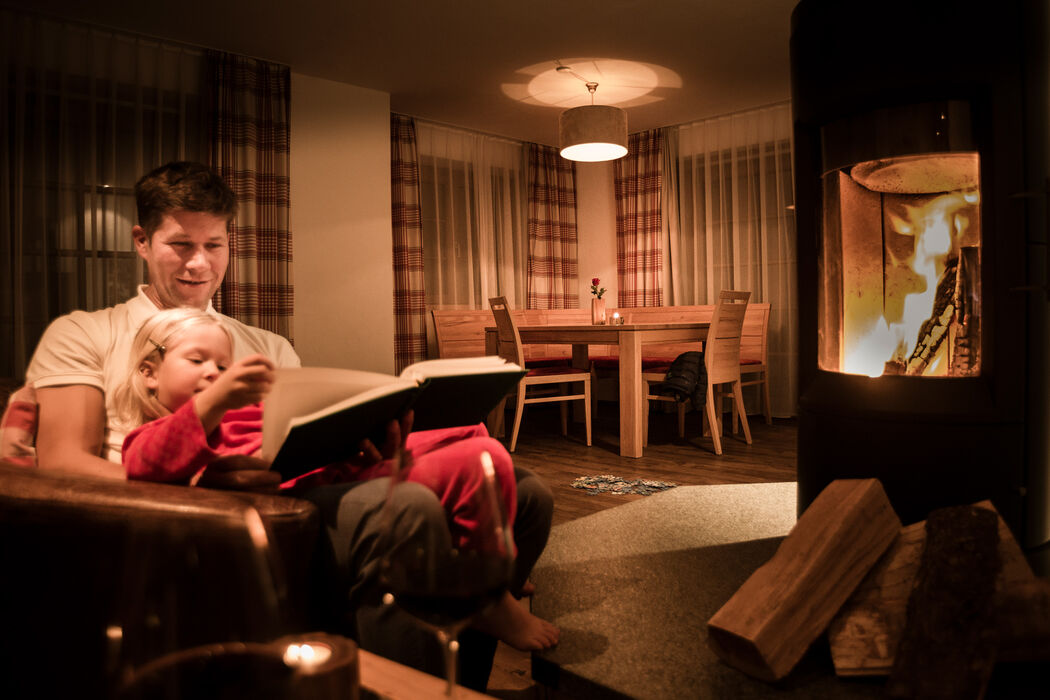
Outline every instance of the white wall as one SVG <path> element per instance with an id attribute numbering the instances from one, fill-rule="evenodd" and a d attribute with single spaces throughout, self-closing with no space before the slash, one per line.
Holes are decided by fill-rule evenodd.
<path id="1" fill-rule="evenodd" d="M 598 277 L 606 291 L 603 296 L 609 309 L 617 306 L 616 243 L 616 215 L 614 191 L 613 161 L 593 163 L 577 162 L 576 167 L 577 228 L 578 242 L 578 264 L 580 308 L 590 308 L 590 282 L 593 277 Z"/>
<path id="2" fill-rule="evenodd" d="M 291 224 L 293 236 L 294 327 L 295 347 L 305 365 L 354 368 L 393 373 L 393 289 L 390 187 L 389 94 L 292 72 L 291 161 Z M 580 308 L 590 307 L 590 278 L 599 276 L 609 308 L 617 305 L 615 215 L 612 162 L 576 164 L 579 290 Z"/>
<path id="3" fill-rule="evenodd" d="M 389 94 L 293 73 L 291 77 L 291 225 L 293 237 L 294 325 L 295 347 L 305 365 L 354 368 L 393 373 L 393 287 L 390 171 L 390 111 Z"/>

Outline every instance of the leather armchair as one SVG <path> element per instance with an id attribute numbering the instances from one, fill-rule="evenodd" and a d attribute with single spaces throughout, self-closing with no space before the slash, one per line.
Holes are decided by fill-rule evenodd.
<path id="1" fill-rule="evenodd" d="M 0 464 L 0 697 L 108 696 L 123 672 L 167 652 L 216 642 L 265 641 L 310 628 L 309 578 L 320 527 L 315 505 L 295 498 L 105 479 Z"/>

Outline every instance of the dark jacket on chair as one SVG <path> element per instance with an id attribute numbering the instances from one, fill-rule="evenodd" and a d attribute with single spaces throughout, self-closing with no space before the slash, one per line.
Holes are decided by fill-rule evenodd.
<path id="1" fill-rule="evenodd" d="M 691 398 L 695 407 L 703 406 L 705 399 L 707 380 L 706 368 L 702 352 L 696 351 L 687 351 L 675 358 L 666 374 L 665 378 L 662 382 L 650 384 L 650 391 L 655 394 L 675 397 L 678 402 L 684 402 Z"/>

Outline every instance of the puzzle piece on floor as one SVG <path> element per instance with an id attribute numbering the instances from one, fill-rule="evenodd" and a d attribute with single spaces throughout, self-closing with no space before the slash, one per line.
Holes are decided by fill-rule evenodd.
<path id="1" fill-rule="evenodd" d="M 571 485 L 574 488 L 585 490 L 591 495 L 602 493 L 633 494 L 648 495 L 676 487 L 677 483 L 645 479 L 628 479 L 606 474 L 607 475 L 585 476 L 576 478 Z"/>

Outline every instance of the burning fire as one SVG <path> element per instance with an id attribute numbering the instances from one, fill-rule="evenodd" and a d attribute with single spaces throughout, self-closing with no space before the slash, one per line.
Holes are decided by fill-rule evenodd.
<path id="1" fill-rule="evenodd" d="M 950 260 L 959 258 L 960 242 L 966 238 L 971 226 L 970 215 L 973 206 L 979 203 L 978 190 L 963 192 L 954 192 L 935 197 L 920 206 L 903 205 L 904 217 L 889 213 L 889 221 L 896 234 L 913 238 L 914 244 L 912 255 L 898 260 L 887 250 L 887 266 L 903 267 L 919 280 L 918 291 L 906 293 L 903 300 L 903 310 L 899 318 L 888 320 L 884 314 L 875 320 L 867 332 L 859 337 L 850 339 L 844 355 L 844 372 L 877 377 L 884 374 L 887 361 L 907 367 L 911 374 L 914 367 L 912 355 L 918 345 L 923 325 L 934 316 L 938 285 Z M 925 375 L 943 375 L 947 373 L 946 353 L 938 351 L 918 373 Z M 945 316 L 932 332 L 944 334 L 956 310 L 950 303 L 940 316 Z"/>

